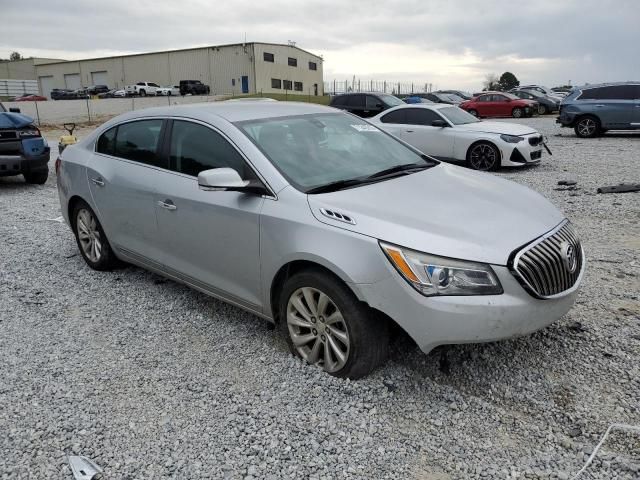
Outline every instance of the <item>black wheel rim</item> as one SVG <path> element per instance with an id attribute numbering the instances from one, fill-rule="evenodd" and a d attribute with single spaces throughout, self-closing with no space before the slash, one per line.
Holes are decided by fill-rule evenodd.
<path id="1" fill-rule="evenodd" d="M 484 171 L 491 170 L 495 166 L 497 159 L 497 152 L 492 146 L 485 144 L 481 144 L 474 146 L 470 153 L 470 163 L 473 169 Z"/>

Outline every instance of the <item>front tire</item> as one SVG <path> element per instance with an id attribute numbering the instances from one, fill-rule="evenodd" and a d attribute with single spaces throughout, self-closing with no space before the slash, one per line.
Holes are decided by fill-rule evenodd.
<path id="1" fill-rule="evenodd" d="M 23 174 L 23 175 L 27 184 L 38 184 L 40 185 L 45 184 L 48 178 L 48 169 L 47 171 L 32 173 L 27 173 Z"/>
<path id="2" fill-rule="evenodd" d="M 484 171 L 490 171 L 498 169 L 500 165 L 500 153 L 496 146 L 488 142 L 478 142 L 470 147 L 467 153 L 467 166 L 475 170 Z"/>
<path id="3" fill-rule="evenodd" d="M 544 105 L 539 105 L 538 108 L 538 114 L 541 115 L 546 115 L 548 112 L 548 110 L 546 106 Z"/>
<path id="4" fill-rule="evenodd" d="M 590 116 L 584 116 L 577 121 L 574 127 L 574 130 L 577 136 L 581 138 L 592 138 L 596 137 L 601 129 L 600 122 L 596 117 Z"/>
<path id="5" fill-rule="evenodd" d="M 474 109 L 471 109 L 467 112 L 469 113 L 475 117 L 479 117 L 478 111 Z"/>
<path id="6" fill-rule="evenodd" d="M 95 214 L 86 202 L 80 201 L 73 207 L 72 218 L 72 224 L 77 244 L 81 254 L 88 266 L 95 270 L 102 271 L 106 271 L 111 270 L 119 266 L 119 262 L 112 250 L 102 227 Z"/>
<path id="7" fill-rule="evenodd" d="M 523 111 L 521 108 L 517 107 L 512 110 L 512 117 L 515 118 L 521 118 L 523 115 Z"/>
<path id="8" fill-rule="evenodd" d="M 385 321 L 366 305 L 359 301 L 345 284 L 330 274 L 319 270 L 307 270 L 295 274 L 285 281 L 280 296 L 279 306 L 280 318 L 280 327 L 293 354 L 337 377 L 355 379 L 363 377 L 380 365 L 386 356 L 388 344 L 388 327 Z"/>
<path id="9" fill-rule="evenodd" d="M 146 92 L 143 88 L 139 93 L 141 97 L 145 97 L 146 96 Z"/>

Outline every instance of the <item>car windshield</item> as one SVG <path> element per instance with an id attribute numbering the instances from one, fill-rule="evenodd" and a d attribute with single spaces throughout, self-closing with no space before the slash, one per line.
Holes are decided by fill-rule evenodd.
<path id="1" fill-rule="evenodd" d="M 402 105 L 405 103 L 400 99 L 392 95 L 386 94 L 378 94 L 378 96 L 383 102 L 392 107 L 395 106 Z"/>
<path id="2" fill-rule="evenodd" d="M 435 166 L 438 162 L 411 149 L 376 127 L 352 115 L 328 113 L 273 118 L 240 122 L 237 125 L 268 158 L 293 186 L 302 191 L 309 192 L 342 182 L 369 183 L 374 180 L 367 178 L 390 169 L 409 167 L 417 169 Z M 385 180 L 384 174 L 374 181 Z"/>
<path id="3" fill-rule="evenodd" d="M 448 94 L 449 99 L 454 100 L 452 101 L 461 102 L 465 100 L 461 97 L 455 94 Z"/>
<path id="4" fill-rule="evenodd" d="M 520 98 L 513 94 L 504 92 L 501 92 L 500 95 L 503 95 L 508 98 L 512 100 L 520 100 Z"/>
<path id="5" fill-rule="evenodd" d="M 442 108 L 437 111 L 441 114 L 454 125 L 460 125 L 480 122 L 480 120 L 460 108 L 455 106 L 450 107 Z"/>
<path id="6" fill-rule="evenodd" d="M 532 95 L 532 96 L 540 98 L 546 96 L 540 92 L 539 92 L 535 90 L 525 90 L 527 94 L 528 93 Z"/>

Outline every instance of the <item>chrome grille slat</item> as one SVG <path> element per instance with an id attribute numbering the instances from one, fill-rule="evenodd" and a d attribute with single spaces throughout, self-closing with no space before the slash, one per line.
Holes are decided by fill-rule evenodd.
<path id="1" fill-rule="evenodd" d="M 539 298 L 549 298 L 560 294 L 572 288 L 579 279 L 584 263 L 582 248 L 580 241 L 567 220 L 555 229 L 514 253 L 513 260 L 511 267 L 516 276 L 530 293 Z M 575 255 L 575 269 L 572 273 L 567 265 L 572 265 L 572 256 L 568 253 L 572 248 Z"/>

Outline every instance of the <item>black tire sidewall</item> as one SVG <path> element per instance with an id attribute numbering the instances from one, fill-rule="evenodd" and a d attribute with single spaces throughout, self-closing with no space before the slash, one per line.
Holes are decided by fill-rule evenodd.
<path id="1" fill-rule="evenodd" d="M 48 171 L 43 171 L 45 172 L 31 173 L 24 174 L 25 181 L 30 184 L 36 184 L 41 185 L 45 184 L 48 178 Z"/>
<path id="2" fill-rule="evenodd" d="M 339 279 L 324 271 L 311 269 L 297 273 L 286 280 L 282 288 L 279 299 L 279 327 L 292 353 L 299 357 L 289 333 L 286 316 L 288 300 L 295 291 L 303 287 L 310 287 L 321 291 L 330 297 L 342 314 L 350 338 L 349 357 L 344 367 L 336 372 L 326 372 L 336 377 L 356 379 L 366 375 L 378 366 L 386 356 L 386 349 L 388 344 L 387 323 L 366 305 L 359 301 L 350 289 Z"/>

